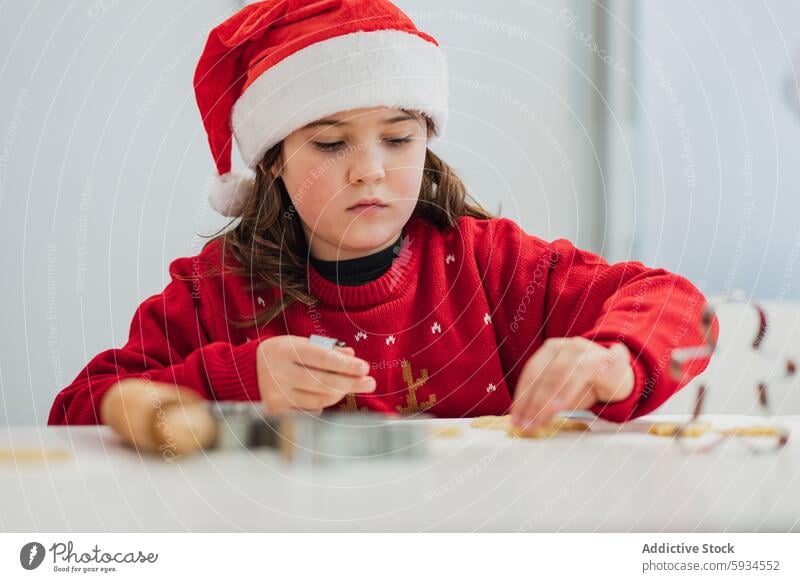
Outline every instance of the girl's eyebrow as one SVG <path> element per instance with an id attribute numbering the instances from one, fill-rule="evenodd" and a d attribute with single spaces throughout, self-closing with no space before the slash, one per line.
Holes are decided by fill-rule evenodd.
<path id="1" fill-rule="evenodd" d="M 347 126 L 352 125 L 347 121 L 343 121 L 332 119 L 320 119 L 303 126 L 303 130 L 319 126 Z M 388 125 L 402 121 L 415 119 L 414 115 L 407 114 L 403 114 L 381 120 L 380 124 Z"/>

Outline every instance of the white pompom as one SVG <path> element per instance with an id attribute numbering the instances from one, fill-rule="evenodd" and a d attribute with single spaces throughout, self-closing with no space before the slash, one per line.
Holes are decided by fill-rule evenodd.
<path id="1" fill-rule="evenodd" d="M 213 209 L 224 216 L 235 217 L 240 215 L 248 199 L 254 192 L 255 174 L 246 174 L 238 172 L 229 172 L 216 177 L 210 189 L 209 196 L 209 202 Z"/>

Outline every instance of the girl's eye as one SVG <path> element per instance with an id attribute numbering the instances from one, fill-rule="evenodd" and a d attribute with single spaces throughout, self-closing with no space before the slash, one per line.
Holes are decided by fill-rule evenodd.
<path id="1" fill-rule="evenodd" d="M 314 144 L 319 150 L 328 152 L 330 151 L 334 151 L 338 149 L 342 146 L 344 142 L 340 141 L 335 142 L 326 143 L 322 142 L 314 142 Z"/>
<path id="2" fill-rule="evenodd" d="M 314 142 L 315 147 L 324 152 L 331 152 L 336 151 L 342 148 L 344 144 L 344 141 L 328 142 Z M 411 136 L 400 138 L 389 138 L 385 140 L 388 143 L 393 147 L 398 147 L 404 144 L 408 143 L 412 140 Z"/>
<path id="3" fill-rule="evenodd" d="M 392 138 L 385 140 L 394 146 L 399 146 L 410 142 L 411 140 L 411 136 L 406 136 L 408 137 L 398 138 Z"/>

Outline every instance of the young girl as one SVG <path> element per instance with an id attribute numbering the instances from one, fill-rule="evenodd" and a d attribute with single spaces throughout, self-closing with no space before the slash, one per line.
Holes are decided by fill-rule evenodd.
<path id="1" fill-rule="evenodd" d="M 531 430 L 566 409 L 586 409 L 617 423 L 654 410 L 707 365 L 707 359 L 692 363 L 678 382 L 669 374 L 670 353 L 677 347 L 703 343 L 697 324 L 706 300 L 687 279 L 637 262 L 612 264 L 561 239 L 549 242 L 525 233 L 511 220 L 493 217 L 471 199 L 454 171 L 427 147 L 441 133 L 447 120 L 448 65 L 435 39 L 417 29 L 405 14 L 385 0 L 322 0 L 315 2 L 271 0 L 247 6 L 211 31 L 195 75 L 196 95 L 220 178 L 212 191 L 212 204 L 220 213 L 240 219 L 193 257 L 176 259 L 170 264 L 171 284 L 137 308 L 125 346 L 99 353 L 55 399 L 49 423 L 101 423 L 102 396 L 122 378 L 136 378 L 188 387 L 208 399 L 261 401 L 267 411 L 375 410 L 408 415 L 423 412 L 446 418 L 512 413 L 515 424 Z M 230 173 L 232 138 L 254 176 L 248 178 Z M 349 345 L 331 350 L 308 341 L 313 334 L 336 338 Z"/>

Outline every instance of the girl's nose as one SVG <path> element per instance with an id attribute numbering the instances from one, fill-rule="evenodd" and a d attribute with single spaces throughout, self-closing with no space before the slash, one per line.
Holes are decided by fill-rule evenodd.
<path id="1" fill-rule="evenodd" d="M 379 153 L 368 147 L 364 151 L 352 153 L 349 171 L 351 183 L 368 184 L 381 181 L 385 176 L 385 172 L 383 160 Z"/>

